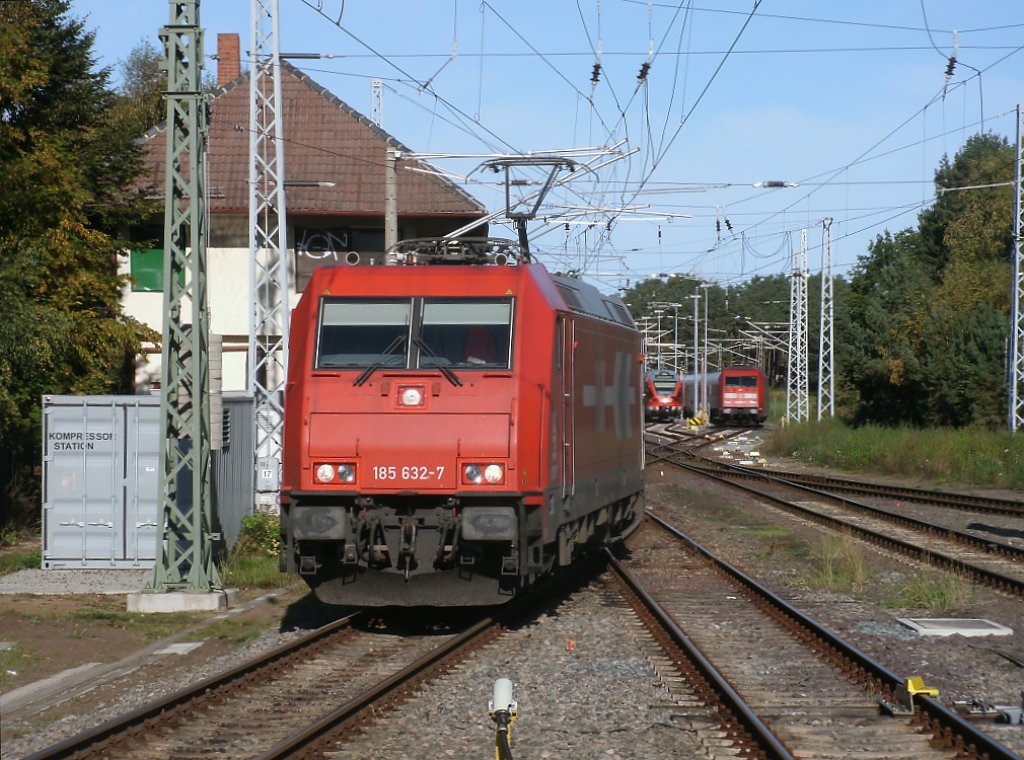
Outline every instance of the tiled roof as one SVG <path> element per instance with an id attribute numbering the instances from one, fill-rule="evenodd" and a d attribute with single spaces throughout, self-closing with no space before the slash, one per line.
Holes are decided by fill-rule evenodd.
<path id="1" fill-rule="evenodd" d="M 386 146 L 408 153 L 409 149 L 289 63 L 281 61 L 281 85 L 286 181 L 332 181 L 335 187 L 288 187 L 287 192 L 288 214 L 384 215 L 384 161 Z M 211 103 L 208 155 L 209 170 L 208 189 L 210 211 L 214 213 L 244 212 L 248 207 L 249 147 L 249 76 L 248 72 L 216 91 Z M 402 169 L 418 162 L 400 159 L 397 174 L 398 214 L 403 215 L 446 215 L 481 216 L 487 213 L 483 205 L 456 185 L 437 176 Z M 148 131 L 145 141 L 153 188 L 163 195 L 167 127 L 163 124 Z"/>

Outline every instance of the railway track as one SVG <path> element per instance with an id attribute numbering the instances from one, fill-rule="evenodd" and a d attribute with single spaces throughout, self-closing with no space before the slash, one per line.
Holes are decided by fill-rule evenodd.
<path id="1" fill-rule="evenodd" d="M 366 613 L 357 612 L 241 666 L 185 688 L 166 697 L 29 756 L 30 760 L 65 758 L 115 757 L 124 759 L 207 758 L 213 753 L 219 758 L 293 758 L 374 703 L 388 698 L 446 662 L 446 658 L 465 655 L 471 647 L 483 645 L 497 630 L 497 621 L 487 617 L 456 636 L 443 636 L 443 644 L 437 645 L 438 635 L 397 636 L 373 630 Z"/>
<path id="2" fill-rule="evenodd" d="M 833 529 L 847 531 L 863 540 L 933 566 L 959 573 L 975 581 L 1017 596 L 1024 596 L 1024 548 L 966 531 L 937 524 L 933 519 L 919 519 L 854 500 L 844 496 L 790 481 L 786 478 L 745 468 L 738 470 L 723 467 L 719 464 L 694 463 L 693 441 L 676 444 L 659 444 L 651 448 L 657 458 L 693 473 L 728 484 L 785 510 Z M 756 487 L 739 481 L 756 481 Z"/>
<path id="3" fill-rule="evenodd" d="M 661 527 L 641 532 L 630 541 L 631 559 L 621 564 L 636 576 L 631 582 L 671 621 L 662 625 L 679 627 L 679 634 L 698 648 L 703 662 L 721 674 L 715 680 L 731 685 L 741 706 L 730 706 L 729 713 L 744 716 L 736 733 L 751 723 L 762 727 L 772 739 L 766 745 L 749 736 L 763 757 L 847 758 L 854 755 L 909 759 L 949 756 L 950 749 L 959 758 L 998 760 L 1020 757 L 933 698 L 922 694 L 911 694 L 905 680 L 857 650 L 656 516 L 652 516 L 653 524 Z M 668 531 L 685 550 L 667 549 L 661 533 Z"/>
<path id="4" fill-rule="evenodd" d="M 654 446 L 649 440 L 647 450 L 650 463 L 680 453 L 694 461 L 695 466 L 716 470 L 755 480 L 772 479 L 832 493 L 848 493 L 953 508 L 1020 518 L 1024 516 L 1024 501 L 981 495 L 922 489 L 895 484 L 870 482 L 836 476 L 789 472 L 773 470 L 770 474 L 761 468 L 727 461 L 700 453 L 704 448 L 733 438 L 748 432 L 741 429 L 727 429 L 713 435 L 699 434 L 689 431 L 677 431 L 670 427 L 655 435 L 682 445 L 663 444 Z"/>

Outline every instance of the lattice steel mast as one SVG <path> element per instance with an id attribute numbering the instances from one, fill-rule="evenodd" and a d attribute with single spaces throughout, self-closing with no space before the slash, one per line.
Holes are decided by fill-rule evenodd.
<path id="1" fill-rule="evenodd" d="M 1016 108 L 1017 124 L 1016 131 L 1017 155 L 1014 186 L 1015 191 L 1014 250 L 1013 289 L 1011 295 L 1011 311 L 1009 369 L 1009 427 L 1012 433 L 1024 426 L 1024 242 L 1021 237 L 1024 232 L 1024 176 L 1024 113 L 1020 104 Z"/>
<path id="2" fill-rule="evenodd" d="M 821 305 L 819 339 L 817 420 L 835 416 L 834 393 L 834 286 L 832 274 L 831 229 L 832 218 L 824 218 L 823 223 L 821 278 Z"/>
<path id="3" fill-rule="evenodd" d="M 807 311 L 807 229 L 801 229 L 801 249 L 792 253 L 792 268 L 791 275 L 789 340 L 787 370 L 787 385 L 786 418 L 788 422 L 801 422 L 809 420 L 808 392 Z"/>
<path id="4" fill-rule="evenodd" d="M 280 70 L 278 1 L 274 0 L 251 0 L 250 144 L 249 207 L 249 230 L 252 316 L 249 339 L 249 382 L 254 396 L 254 436 L 256 502 L 259 507 L 272 508 L 277 505 L 283 430 L 283 393 L 286 369 L 289 322 L 286 206 L 284 188 L 285 178 Z"/>
<path id="5" fill-rule="evenodd" d="M 211 532 L 211 464 L 209 382 L 209 326 L 206 285 L 205 148 L 207 133 L 207 106 L 202 93 L 203 46 L 198 0 L 170 0 L 170 22 L 160 32 L 165 48 L 164 68 L 167 72 L 167 98 L 164 250 L 164 327 L 161 376 L 161 510 L 162 514 L 154 572 L 148 587 L 159 590 L 210 590 L 221 585 L 213 554 L 213 542 L 220 537 Z"/>

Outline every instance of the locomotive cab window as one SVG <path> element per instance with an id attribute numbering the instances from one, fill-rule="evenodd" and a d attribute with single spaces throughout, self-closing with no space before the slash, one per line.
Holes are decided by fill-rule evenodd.
<path id="1" fill-rule="evenodd" d="M 725 385 L 728 387 L 744 387 L 755 388 L 757 385 L 757 376 L 725 376 Z"/>
<path id="2" fill-rule="evenodd" d="M 510 367 L 511 330 L 513 307 L 512 299 L 425 299 L 423 303 L 422 319 L 420 330 L 418 367 L 424 369 L 442 366 L 460 369 L 506 369 Z"/>
<path id="3" fill-rule="evenodd" d="M 383 367 L 405 367 L 407 363 L 408 339 L 411 311 L 411 300 L 323 299 L 321 304 L 317 346 L 316 367 L 322 369 L 379 365 Z"/>

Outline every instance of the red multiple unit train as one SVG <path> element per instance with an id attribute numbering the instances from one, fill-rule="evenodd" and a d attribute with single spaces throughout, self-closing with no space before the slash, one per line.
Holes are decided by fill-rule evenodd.
<path id="1" fill-rule="evenodd" d="M 373 606 L 457 606 L 503 603 L 540 577 L 575 560 L 583 550 L 619 536 L 642 516 L 642 339 L 622 301 L 574 278 L 552 274 L 539 264 L 526 262 L 512 242 L 491 240 L 407 241 L 388 254 L 388 265 L 321 268 L 313 274 L 292 317 L 285 410 L 281 504 L 281 531 L 285 569 L 300 575 L 324 602 Z"/>
<path id="2" fill-rule="evenodd" d="M 761 425 L 767 417 L 766 398 L 766 377 L 759 368 L 751 366 L 724 367 L 722 371 L 706 375 L 707 400 L 704 405 L 708 412 L 710 423 L 722 425 Z M 684 379 L 686 399 L 692 403 L 696 393 L 696 385 L 702 382 L 702 375 L 686 375 Z M 696 413 L 689 405 L 686 412 L 690 415 Z"/>
<path id="3" fill-rule="evenodd" d="M 644 391 L 645 417 L 646 422 L 663 421 L 678 421 L 683 414 L 684 400 L 683 377 L 673 370 L 663 369 L 655 369 L 648 372 L 645 377 Z"/>

